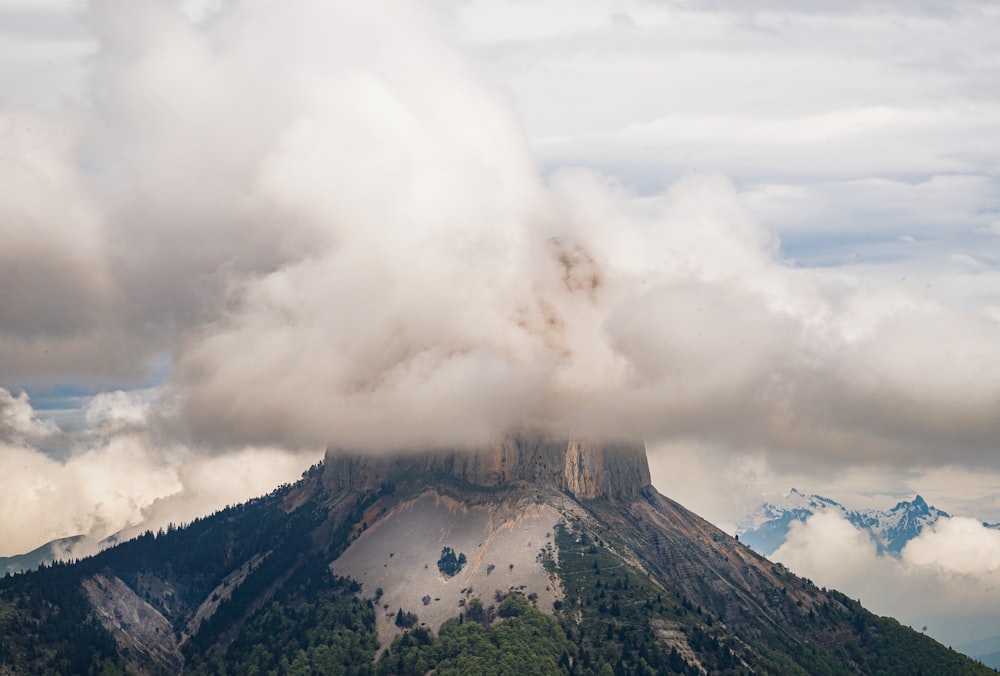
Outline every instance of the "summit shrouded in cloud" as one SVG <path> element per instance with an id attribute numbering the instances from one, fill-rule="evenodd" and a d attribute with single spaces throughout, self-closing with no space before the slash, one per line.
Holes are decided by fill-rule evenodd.
<path id="1" fill-rule="evenodd" d="M 96 0 L 85 4 L 0 2 L 6 96 L 0 103 L 0 451 L 11 470 L 0 479 L 0 555 L 25 551 L 56 537 L 185 519 L 293 477 L 330 443 L 370 450 L 477 444 L 516 427 L 589 437 L 646 438 L 653 452 L 654 483 L 700 492 L 708 516 L 735 521 L 743 505 L 793 474 L 815 479 L 876 473 L 892 485 L 844 485 L 845 491 L 903 494 L 926 477 L 942 477 L 937 503 L 955 514 L 966 476 L 997 477 L 1000 391 L 997 160 L 1000 156 L 995 9 L 977 2 L 811 5 L 808 12 L 787 3 L 622 3 L 573 8 L 560 3 L 446 2 L 172 2 Z M 984 488 L 976 514 L 1000 521 L 1000 507 Z"/>

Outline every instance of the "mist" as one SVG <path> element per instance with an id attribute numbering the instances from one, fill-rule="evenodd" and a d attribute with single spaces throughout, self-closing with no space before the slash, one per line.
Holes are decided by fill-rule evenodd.
<path id="1" fill-rule="evenodd" d="M 808 576 L 818 585 L 827 585 L 858 599 L 874 612 L 893 616 L 906 625 L 929 634 L 947 645 L 958 645 L 993 636 L 1000 575 L 1000 532 L 984 527 L 982 523 L 966 517 L 945 518 L 906 544 L 898 559 L 888 556 L 877 556 L 875 542 L 840 515 L 831 512 L 814 515 L 804 522 L 793 522 L 787 541 L 769 557 L 787 565 L 797 574 Z"/>

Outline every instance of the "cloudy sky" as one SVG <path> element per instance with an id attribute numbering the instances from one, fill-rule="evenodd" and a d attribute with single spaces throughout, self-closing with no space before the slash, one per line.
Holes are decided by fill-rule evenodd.
<path id="1" fill-rule="evenodd" d="M 24 551 L 55 537 L 185 520 L 293 479 L 332 442 L 369 451 L 479 442 L 512 427 L 543 428 L 559 434 L 646 438 L 655 482 L 662 491 L 729 529 L 758 501 L 795 487 L 859 506 L 884 506 L 919 493 L 940 508 L 963 517 L 897 561 L 881 561 L 841 523 L 822 518 L 796 531 L 784 553 L 792 568 L 956 642 L 973 629 L 945 635 L 948 612 L 981 619 L 1000 604 L 1000 549 L 978 522 L 1000 522 L 1000 53 L 1000 10 L 987 0 L 838 2 L 704 0 L 563 2 L 430 0 L 426 3 L 241 0 L 0 0 L 0 516 L 0 556 Z M 824 572 L 814 551 L 851 544 L 855 566 Z M 954 603 L 913 604 L 916 584 Z M 873 585 L 875 570 L 904 586 Z"/>

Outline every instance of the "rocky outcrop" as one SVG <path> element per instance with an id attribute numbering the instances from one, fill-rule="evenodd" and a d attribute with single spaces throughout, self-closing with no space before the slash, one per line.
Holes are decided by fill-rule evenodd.
<path id="1" fill-rule="evenodd" d="M 83 580 L 82 587 L 95 612 L 98 619 L 113 637 L 125 662 L 129 674 L 179 673 L 183 667 L 184 661 L 175 633 L 169 621 L 158 611 L 142 599 L 117 576 L 97 574 Z"/>
<path id="2" fill-rule="evenodd" d="M 508 435 L 487 448 L 462 451 L 448 450 L 389 456 L 370 454 L 362 455 L 332 448 L 327 450 L 323 482 L 332 491 L 348 490 L 363 491 L 377 488 L 381 483 L 416 474 L 449 475 L 475 485 L 496 486 L 507 482 L 520 481 L 545 485 L 584 499 L 606 498 L 617 500 L 632 500 L 651 482 L 644 445 L 640 443 L 618 443 L 550 440 L 546 438 Z"/>
<path id="3" fill-rule="evenodd" d="M 631 499 L 637 496 L 641 490 L 650 484 L 650 476 L 644 444 L 599 444 L 573 441 L 566 445 L 563 477 L 565 481 L 564 489 L 579 497 L 591 499 L 601 497 Z"/>

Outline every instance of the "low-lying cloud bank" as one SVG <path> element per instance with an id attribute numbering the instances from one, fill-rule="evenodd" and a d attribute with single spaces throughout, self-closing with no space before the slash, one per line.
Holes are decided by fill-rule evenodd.
<path id="1" fill-rule="evenodd" d="M 72 535 L 86 535 L 90 539 L 65 554 L 70 558 L 95 553 L 95 542 L 118 532 L 125 538 L 147 529 L 157 530 L 171 523 L 183 523 L 221 508 L 268 492 L 280 484 L 296 480 L 307 466 L 321 457 L 321 451 L 291 453 L 285 449 L 261 447 L 235 448 L 222 453 L 203 453 L 196 447 L 158 439 L 149 433 L 150 404 L 119 391 L 94 397 L 85 414 L 90 424 L 84 444 L 62 461 L 40 450 L 63 432 L 37 418 L 25 396 L 14 397 L 0 387 L 0 420 L 8 422 L 5 435 L 0 437 L 0 451 L 4 470 L 0 479 L 0 557 L 23 553 L 48 541 Z"/>
<path id="2" fill-rule="evenodd" d="M 859 600 L 875 612 L 891 616 L 950 645 L 957 645 L 995 636 L 996 609 L 1000 604 L 1000 531 L 984 527 L 981 522 L 965 517 L 943 519 L 909 542 L 902 551 L 899 559 L 877 555 L 875 542 L 836 512 L 815 514 L 805 521 L 793 523 L 786 542 L 770 557 L 787 565 L 793 572 L 811 578 L 816 584 L 838 589 Z"/>

